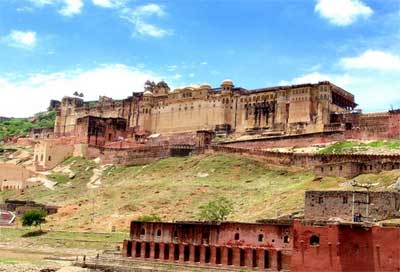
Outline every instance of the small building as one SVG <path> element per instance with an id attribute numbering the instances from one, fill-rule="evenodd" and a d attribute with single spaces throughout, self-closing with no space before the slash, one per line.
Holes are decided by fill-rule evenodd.
<path id="1" fill-rule="evenodd" d="M 34 148 L 34 163 L 37 171 L 43 171 L 50 170 L 69 157 L 73 155 L 74 147 L 70 144 L 64 144 L 60 142 L 49 140 L 43 140 L 36 144 Z"/>
<path id="2" fill-rule="evenodd" d="M 379 221 L 397 217 L 399 216 L 400 204 L 400 192 L 380 191 L 307 191 L 305 195 L 305 210 L 304 208 L 305 219 L 322 220 L 328 220 L 332 218 L 340 218 L 346 221 L 363 221 L 367 220 L 372 221 Z"/>
<path id="3" fill-rule="evenodd" d="M 32 139 L 48 139 L 53 138 L 54 134 L 54 128 L 34 128 L 30 130 L 29 134 L 29 138 Z"/>
<path id="4" fill-rule="evenodd" d="M 41 210 L 46 211 L 48 215 L 52 214 L 57 213 L 58 209 L 58 206 L 40 204 L 33 201 L 14 200 L 6 199 L 4 203 L 0 204 L 0 210 L 8 211 L 10 212 L 14 212 L 18 215 L 20 215 L 27 211 L 32 210 Z"/>
<path id="5" fill-rule="evenodd" d="M 77 119 L 75 134 L 78 143 L 82 143 L 91 145 L 102 146 L 109 142 L 119 141 L 126 138 L 127 132 L 127 123 L 126 119 L 122 118 L 106 118 L 90 116 L 87 116 Z"/>
<path id="6" fill-rule="evenodd" d="M 24 167 L 20 165 L 10 164 L 4 163 L 0 165 L 0 191 L 11 190 L 15 190 L 22 191 L 29 187 L 29 183 L 27 179 L 33 176 L 33 173 Z"/>

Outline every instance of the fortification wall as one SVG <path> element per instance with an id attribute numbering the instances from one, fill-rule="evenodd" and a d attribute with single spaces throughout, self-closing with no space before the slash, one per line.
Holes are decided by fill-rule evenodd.
<path id="1" fill-rule="evenodd" d="M 115 148 L 110 148 L 91 146 L 88 147 L 87 156 L 88 159 L 100 158 L 100 162 L 103 164 L 130 165 L 141 165 L 146 164 L 165 158 L 169 157 L 169 146 L 161 145 L 151 146 L 129 148 L 125 149 Z"/>
<path id="2" fill-rule="evenodd" d="M 226 145 L 214 145 L 212 148 L 214 152 L 230 153 L 242 155 L 242 154 L 262 157 L 265 162 L 276 165 L 303 167 L 304 168 L 314 168 L 316 174 L 323 176 L 333 176 L 352 177 L 364 173 L 377 173 L 383 170 L 400 169 L 400 155 L 385 155 L 363 154 L 319 154 L 297 153 L 284 152 L 268 151 L 260 149 L 243 147 L 233 147 Z"/>
<path id="3" fill-rule="evenodd" d="M 398 256 L 398 242 L 400 238 L 400 227 L 383 227 L 375 226 L 371 227 L 352 225 L 336 225 L 332 224 L 324 225 L 312 225 L 305 222 L 295 221 L 294 226 L 295 233 L 293 251 L 291 262 L 291 271 L 395 271 L 399 269 L 400 265 L 400 260 Z M 314 240 L 319 242 L 313 244 L 310 242 Z"/>
<path id="4" fill-rule="evenodd" d="M 306 219 L 328 220 L 330 218 L 339 217 L 345 220 L 351 221 L 354 219 L 352 215 L 356 215 L 359 219 L 364 221 L 365 218 L 369 218 L 376 221 L 386 220 L 386 219 L 395 217 L 398 213 L 400 206 L 400 193 L 396 192 L 373 192 L 360 191 L 354 192 L 354 204 L 353 201 L 353 192 L 349 191 L 307 191 L 305 197 L 305 206 L 304 213 Z"/>

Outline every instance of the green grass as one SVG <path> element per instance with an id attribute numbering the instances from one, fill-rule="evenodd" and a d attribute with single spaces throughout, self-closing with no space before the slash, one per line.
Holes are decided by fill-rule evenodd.
<path id="1" fill-rule="evenodd" d="M 30 237 L 25 236 L 36 229 L 30 228 L 0 228 L 0 242 L 20 241 L 34 243 L 38 246 L 60 247 L 65 248 L 99 249 L 114 249 L 116 245 L 121 244 L 123 240 L 128 237 L 128 233 L 101 233 L 79 232 L 47 231 L 42 235 Z"/>
<path id="2" fill-rule="evenodd" d="M 128 231 L 130 220 L 135 220 L 147 215 L 157 215 L 164 221 L 197 220 L 200 206 L 223 196 L 233 201 L 234 211 L 227 220 L 251 222 L 261 219 L 270 218 L 294 212 L 302 212 L 304 205 L 304 191 L 312 190 L 347 189 L 340 185 L 346 180 L 342 178 L 324 178 L 318 181 L 311 170 L 271 166 L 253 158 L 226 154 L 206 154 L 181 158 L 170 158 L 142 166 L 121 167 L 117 166 L 108 167 L 103 173 L 100 188 L 88 189 L 87 184 L 93 173 L 94 162 L 78 158 L 71 158 L 64 162 L 77 175 L 68 182 L 60 182 L 53 191 L 41 186 L 29 188 L 23 195 L 12 192 L 0 192 L 0 196 L 21 199 L 32 199 L 38 202 L 55 204 L 62 206 L 59 213 L 48 217 L 48 223 L 43 227 L 68 230 L 110 231 L 114 225 L 118 231 Z M 379 182 L 382 190 L 396 181 L 400 171 L 390 171 L 375 175 L 362 175 L 356 178 L 360 182 Z"/>
<path id="3" fill-rule="evenodd" d="M 11 120 L 4 121 L 0 121 L 0 141 L 4 139 L 7 136 L 22 136 L 27 135 L 30 130 L 34 128 L 52 128 L 54 125 L 56 115 L 55 111 L 51 111 L 47 112 L 39 113 L 33 117 L 36 121 L 31 123 L 31 118 L 11 118 Z"/>
<path id="4" fill-rule="evenodd" d="M 378 149 L 383 150 L 393 151 L 400 150 L 400 139 L 394 139 L 390 140 L 386 140 L 374 141 L 367 143 L 360 142 L 356 141 L 344 141 L 335 143 L 319 151 L 318 154 L 352 154 L 362 152 L 373 151 Z"/>

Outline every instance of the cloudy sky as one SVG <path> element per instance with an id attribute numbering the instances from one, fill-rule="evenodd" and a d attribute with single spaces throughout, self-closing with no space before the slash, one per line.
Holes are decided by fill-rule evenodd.
<path id="1" fill-rule="evenodd" d="M 357 102 L 364 111 L 385 111 L 392 107 L 400 107 L 400 0 L 187 0 L 159 1 L 121 0 L 0 0 L 0 116 L 27 116 L 46 109 L 51 98 L 59 99 L 76 91 L 84 93 L 87 100 L 97 99 L 100 94 L 122 99 L 137 91 L 142 91 L 144 81 L 148 79 L 167 81 L 171 87 L 207 82 L 217 87 L 223 79 L 231 78 L 237 86 L 252 88 L 329 80 L 355 94 Z"/>

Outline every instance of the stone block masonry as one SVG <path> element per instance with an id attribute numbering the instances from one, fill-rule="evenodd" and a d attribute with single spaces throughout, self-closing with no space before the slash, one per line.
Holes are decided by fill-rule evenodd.
<path id="1" fill-rule="evenodd" d="M 158 145 L 154 146 L 147 146 L 131 148 L 122 149 L 118 148 L 109 148 L 93 146 L 88 146 L 87 157 L 91 159 L 100 158 L 100 162 L 103 164 L 127 165 L 141 165 L 146 164 L 162 159 L 166 158 L 170 156 L 170 151 L 169 146 L 163 145 Z"/>

